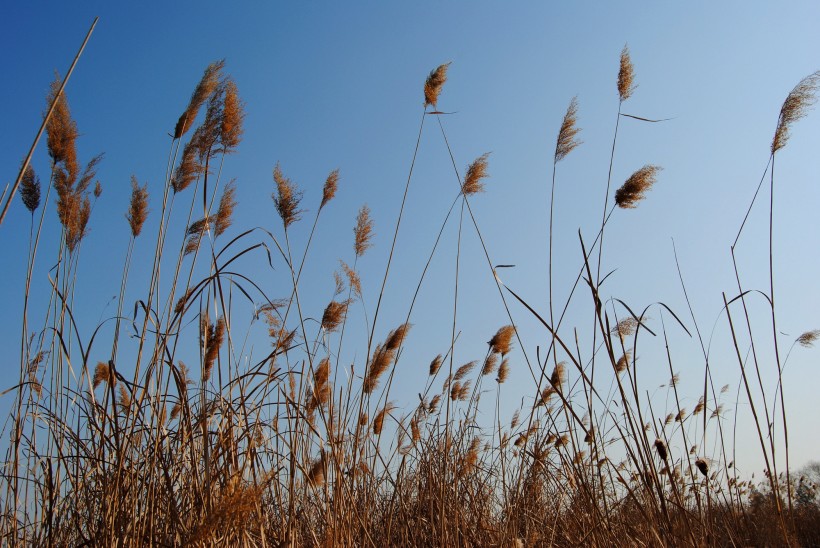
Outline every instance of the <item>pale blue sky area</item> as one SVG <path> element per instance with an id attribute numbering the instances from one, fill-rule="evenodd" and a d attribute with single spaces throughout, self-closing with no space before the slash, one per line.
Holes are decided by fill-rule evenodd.
<path id="1" fill-rule="evenodd" d="M 555 297 L 565 299 L 580 265 L 579 228 L 589 245 L 599 227 L 618 101 L 616 82 L 620 49 L 628 42 L 639 86 L 622 111 L 667 122 L 652 124 L 622 118 L 613 172 L 613 190 L 646 162 L 663 166 L 658 183 L 636 210 L 616 211 L 607 230 L 603 271 L 617 269 L 602 288 L 603 296 L 621 298 L 636 311 L 661 300 L 693 328 L 676 272 L 672 238 L 702 334 L 708 339 L 715 325 L 712 362 L 717 386 L 732 385 L 724 397 L 726 426 L 731 427 L 739 375 L 720 294 L 737 295 L 729 248 L 766 164 L 781 104 L 794 85 L 820 67 L 820 4 L 813 2 L 448 2 L 170 3 L 7 3 L 0 23 L 2 131 L 0 135 L 0 183 L 12 182 L 38 128 L 53 70 L 65 72 L 95 15 L 101 18 L 66 92 L 81 134 L 77 147 L 82 161 L 105 151 L 98 177 L 103 186 L 83 248 L 76 299 L 78 321 L 88 330 L 115 313 L 121 267 L 129 236 L 124 218 L 132 174 L 150 186 L 152 213 L 157 213 L 171 132 L 206 64 L 224 57 L 248 112 L 243 143 L 225 162 L 223 177 L 238 179 L 235 229 L 258 226 L 282 232 L 270 196 L 274 188 L 271 173 L 276 162 L 304 191 L 304 207 L 314 213 L 327 172 L 340 168 L 340 194 L 323 213 L 303 280 L 306 308 L 317 317 L 332 293 L 332 274 L 340 257 L 352 263 L 352 226 L 357 209 L 365 202 L 372 208 L 377 232 L 374 248 L 359 262 L 371 319 L 422 113 L 424 79 L 439 63 L 452 62 L 438 108 L 455 114 L 441 117 L 459 170 L 484 152 L 490 152 L 487 192 L 471 200 L 494 263 L 517 265 L 502 272 L 502 280 L 546 315 L 549 190 L 555 139 L 569 101 L 578 96 L 582 145 L 558 165 L 555 218 Z M 786 349 L 801 332 L 820 327 L 817 206 L 820 202 L 820 111 L 795 124 L 790 143 L 776 158 L 775 251 L 779 330 Z M 376 340 L 403 321 L 413 290 L 442 220 L 458 189 L 437 122 L 427 117 Z M 426 378 L 425 365 L 450 342 L 456 224 L 449 225 L 412 319 L 414 325 L 391 398 L 411 409 Z M 472 227 L 464 224 L 456 363 L 482 358 L 494 330 L 508 322 Z M 4 389 L 16 380 L 29 215 L 17 199 L 0 230 L 2 299 L 0 345 L 9 350 L 0 361 Z M 820 381 L 819 350 L 795 349 L 784 373 L 794 463 L 820 458 L 820 439 L 815 435 Z M 768 194 L 763 192 L 737 250 L 744 287 L 768 291 Z M 685 336 L 656 305 L 647 324 L 660 334 L 663 316 L 690 411 L 702 390 L 703 360 L 697 340 Z M 662 415 L 669 375 L 661 336 L 645 338 L 638 352 L 642 383 Z M 532 382 L 519 354 L 512 379 L 502 388 L 507 414 L 532 398 Z M 38 259 L 34 291 L 46 296 L 48 268 L 54 261 L 58 229 L 52 210 Z M 587 290 L 573 308 L 566 326 L 577 326 L 584 359 L 589 358 L 592 311 Z M 522 307 L 508 301 L 530 356 L 548 337 Z M 146 286 L 147 260 L 134 262 L 126 311 Z M 284 297 L 280 274 L 257 268 L 261 260 L 246 267 L 274 295 Z M 137 256 L 151 257 L 157 219 L 149 216 L 147 235 L 137 242 Z M 748 420 L 741 419 L 738 450 L 755 452 L 757 442 Z M 32 163 L 45 182 L 49 168 L 44 139 Z M 292 228 L 292 244 L 301 249 L 313 217 Z M 767 310 L 760 298 L 751 306 L 763 341 Z M 769 362 L 765 380 L 770 398 L 776 382 Z M 365 348 L 350 342 L 351 359 L 361 359 Z M 11 395 L 0 400 L 3 416 Z M 751 459 L 745 471 L 761 468 Z"/>

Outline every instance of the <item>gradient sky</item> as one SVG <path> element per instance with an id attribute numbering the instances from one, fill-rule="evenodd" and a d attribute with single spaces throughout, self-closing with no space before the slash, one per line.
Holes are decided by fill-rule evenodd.
<path id="1" fill-rule="evenodd" d="M 206 64 L 223 57 L 247 109 L 244 142 L 225 162 L 225 177 L 237 179 L 239 204 L 234 225 L 282 231 L 270 198 L 275 163 L 304 190 L 304 206 L 314 212 L 328 171 L 341 169 L 339 197 L 324 211 L 304 279 L 306 306 L 319 316 L 332 292 L 332 274 L 339 258 L 352 261 L 352 226 L 356 211 L 365 201 L 372 208 L 376 227 L 375 247 L 360 262 L 368 308 L 375 303 L 422 113 L 424 78 L 440 63 L 453 62 L 438 108 L 455 114 L 441 117 L 459 170 L 484 152 L 490 152 L 487 192 L 471 201 L 494 263 L 517 265 L 502 272 L 502 280 L 546 315 L 549 189 L 556 135 L 570 99 L 578 96 L 582 145 L 557 166 L 554 267 L 556 300 L 565 299 L 580 265 L 579 228 L 589 244 L 599 227 L 618 100 L 616 81 L 620 49 L 628 42 L 639 86 L 623 109 L 627 114 L 671 120 L 655 125 L 622 118 L 613 172 L 614 189 L 646 162 L 662 166 L 658 184 L 636 210 L 616 211 L 607 230 L 604 271 L 617 269 L 601 291 L 639 310 L 661 300 L 693 328 L 674 263 L 673 239 L 698 325 L 711 347 L 716 386 L 731 385 L 724 397 L 726 426 L 731 427 L 739 375 L 720 294 L 737 295 L 729 248 L 764 169 L 781 104 L 794 85 L 820 67 L 820 4 L 813 2 L 387 2 L 235 3 L 185 2 L 132 4 L 15 2 L 5 7 L 0 29 L 5 85 L 0 87 L 4 131 L 0 132 L 0 183 L 12 182 L 38 128 L 53 70 L 65 72 L 95 15 L 101 19 L 66 91 L 81 134 L 77 147 L 81 160 L 105 151 L 98 175 L 104 189 L 83 244 L 77 296 L 79 322 L 88 330 L 115 313 L 121 266 L 129 235 L 124 217 L 132 174 L 150 186 L 152 212 L 158 211 L 169 136 Z M 820 112 L 795 124 L 790 142 L 777 158 L 775 218 L 776 296 L 781 345 L 787 349 L 802 332 L 820 327 L 817 206 L 820 202 Z M 458 186 L 435 118 L 427 117 L 377 339 L 402 321 L 428 252 Z M 455 224 L 449 226 L 412 320 L 414 326 L 391 398 L 410 409 L 424 380 L 426 363 L 447 348 L 451 330 Z M 456 364 L 483 357 L 489 337 L 507 321 L 473 229 L 464 224 Z M 820 458 L 820 439 L 816 435 L 820 373 L 817 350 L 795 349 L 784 373 L 794 463 Z M 2 348 L 18 348 L 29 218 L 18 198 L 1 228 Z M 745 288 L 768 291 L 768 194 L 763 192 L 736 252 Z M 675 362 L 690 411 L 702 389 L 703 359 L 698 342 L 673 325 L 664 314 Z M 663 413 L 669 376 L 661 336 L 638 351 L 643 385 Z M 506 414 L 532 394 L 532 383 L 520 357 L 510 382 L 504 386 Z M 546 345 L 547 335 L 520 306 L 511 306 L 529 354 Z M 52 210 L 36 272 L 35 289 L 43 292 L 58 233 Z M 583 347 L 593 323 L 588 294 L 583 294 L 566 325 L 577 326 Z M 135 264 L 126 309 L 147 284 L 145 264 Z M 748 421 L 740 420 L 738 451 L 755 453 L 756 441 Z M 0 362 L 7 386 L 13 385 L 19 363 L 15 349 Z M 766 308 L 759 297 L 751 306 L 761 340 L 766 340 Z M 44 179 L 49 167 L 44 139 L 32 163 Z M 156 219 L 149 216 L 148 237 L 138 242 L 136 253 L 148 258 Z M 302 248 L 311 215 L 293 231 L 293 244 Z M 277 275 L 261 269 L 256 275 L 276 295 Z M 661 310 L 656 306 L 648 311 L 650 327 L 661 329 Z M 776 383 L 771 362 L 764 377 L 770 399 Z M 751 456 L 744 472 L 761 468 Z M 12 396 L 0 398 L 3 414 Z"/>

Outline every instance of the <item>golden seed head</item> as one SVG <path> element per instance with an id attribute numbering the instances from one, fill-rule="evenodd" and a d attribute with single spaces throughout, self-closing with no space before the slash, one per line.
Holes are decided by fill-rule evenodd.
<path id="1" fill-rule="evenodd" d="M 340 260 L 340 263 L 344 272 L 348 279 L 348 284 L 353 291 L 355 295 L 361 296 L 361 281 L 359 275 L 351 267 L 347 265 L 344 261 Z"/>
<path id="2" fill-rule="evenodd" d="M 620 55 L 620 65 L 617 85 L 621 103 L 630 98 L 637 86 L 634 80 L 634 68 L 630 58 L 628 46 L 624 45 Z"/>
<path id="3" fill-rule="evenodd" d="M 283 174 L 277 162 L 273 172 L 273 177 L 277 187 L 277 192 L 272 195 L 277 210 L 285 228 L 289 227 L 292 223 L 300 219 L 302 211 L 298 208 L 302 197 L 302 193 L 296 189 L 295 185 L 287 178 Z"/>
<path id="4" fill-rule="evenodd" d="M 241 140 L 243 132 L 242 125 L 245 117 L 243 105 L 238 95 L 237 87 L 234 81 L 229 79 L 225 84 L 219 139 L 223 152 L 229 153 L 238 146 Z"/>
<path id="5" fill-rule="evenodd" d="M 498 365 L 498 354 L 492 353 L 486 358 L 482 367 L 481 374 L 483 376 L 489 375 L 495 372 Z"/>
<path id="6" fill-rule="evenodd" d="M 385 343 L 385 348 L 389 350 L 397 350 L 402 344 L 412 325 L 408 323 L 404 323 L 389 333 Z"/>
<path id="7" fill-rule="evenodd" d="M 492 338 L 488 342 L 492 352 L 501 354 L 503 356 L 510 352 L 512 345 L 512 339 L 516 329 L 511 325 L 507 325 L 500 328 Z"/>
<path id="8" fill-rule="evenodd" d="M 439 94 L 440 94 L 442 87 L 446 81 L 446 75 L 450 62 L 439 66 L 429 74 L 425 82 L 424 88 L 425 106 L 426 107 L 430 105 L 436 107 Z"/>
<path id="9" fill-rule="evenodd" d="M 616 373 L 621 373 L 628 368 L 631 357 L 630 352 L 626 352 L 617 360 L 615 367 Z"/>
<path id="10" fill-rule="evenodd" d="M 320 205 L 320 209 L 324 207 L 328 202 L 334 198 L 337 191 L 339 175 L 339 169 L 335 169 L 328 175 L 323 188 L 323 197 Z"/>
<path id="11" fill-rule="evenodd" d="M 370 215 L 370 209 L 365 203 L 358 212 L 354 229 L 354 250 L 357 257 L 362 256 L 368 248 L 372 246 L 371 240 L 373 236 L 373 222 Z"/>
<path id="12" fill-rule="evenodd" d="M 659 438 L 654 441 L 655 448 L 659 455 L 662 460 L 667 460 L 668 456 L 667 448 L 665 442 Z"/>
<path id="13" fill-rule="evenodd" d="M 175 194 L 187 188 L 197 177 L 202 172 L 203 168 L 198 160 L 197 149 L 196 143 L 189 141 L 183 149 L 182 157 L 174 173 L 171 183 Z"/>
<path id="14" fill-rule="evenodd" d="M 148 197 L 147 184 L 141 187 L 133 174 L 131 178 L 132 193 L 128 211 L 126 217 L 132 232 L 132 236 L 136 238 L 140 234 L 148 213 Z"/>
<path id="15" fill-rule="evenodd" d="M 558 362 L 555 367 L 551 376 L 550 381 L 551 384 L 555 389 L 560 391 L 562 386 L 566 380 L 566 371 L 564 362 Z"/>
<path id="16" fill-rule="evenodd" d="M 508 359 L 503 359 L 499 367 L 497 376 L 496 381 L 500 384 L 504 383 L 508 376 L 509 372 L 509 366 Z"/>
<path id="17" fill-rule="evenodd" d="M 557 139 L 554 158 L 554 162 L 557 163 L 563 159 L 573 150 L 583 142 L 577 139 L 577 134 L 582 130 L 576 126 L 578 106 L 577 97 L 573 97 L 566 111 Z"/>
<path id="18" fill-rule="evenodd" d="M 72 119 L 65 93 L 62 93 L 58 100 L 46 127 L 47 133 L 47 144 L 48 152 L 54 163 L 63 163 L 69 171 L 76 171 L 76 153 L 75 142 L 79 133 L 77 129 L 76 122 Z M 55 79 L 50 86 L 50 91 L 47 97 L 47 103 L 50 107 L 56 96 L 61 84 L 59 76 L 55 75 Z"/>
<path id="19" fill-rule="evenodd" d="M 655 184 L 657 174 L 662 168 L 658 166 L 647 164 L 631 175 L 627 180 L 616 192 L 615 197 L 615 201 L 618 206 L 622 208 L 635 208 L 638 202 L 644 198 L 646 192 Z"/>
<path id="20" fill-rule="evenodd" d="M 458 368 L 453 378 L 454 381 L 459 381 L 466 377 L 472 369 L 476 366 L 477 362 L 476 361 L 472 361 L 465 364 Z"/>
<path id="21" fill-rule="evenodd" d="M 345 314 L 350 303 L 348 300 L 339 302 L 334 300 L 327 305 L 323 314 L 321 325 L 324 330 L 328 332 L 333 332 L 338 328 L 344 318 Z"/>
<path id="22" fill-rule="evenodd" d="M 92 383 L 95 390 L 102 382 L 104 382 L 113 388 L 116 384 L 116 378 L 114 370 L 109 363 L 98 362 L 94 374 Z"/>
<path id="23" fill-rule="evenodd" d="M 232 214 L 237 203 L 235 197 L 236 189 L 235 180 L 231 180 L 226 186 L 221 198 L 214 225 L 214 238 L 219 236 L 232 224 Z"/>
<path id="24" fill-rule="evenodd" d="M 619 321 L 616 326 L 611 329 L 611 334 L 616 335 L 616 334 L 622 337 L 626 337 L 632 335 L 635 331 L 638 325 L 638 321 L 630 316 Z"/>
<path id="25" fill-rule="evenodd" d="M 222 69 L 224 68 L 224 59 L 211 64 L 206 68 L 200 81 L 191 96 L 188 106 L 179 118 L 174 130 L 174 140 L 182 137 L 192 126 L 199 110 L 204 103 L 214 92 L 217 88 L 219 84 Z"/>
<path id="26" fill-rule="evenodd" d="M 817 100 L 817 92 L 820 85 L 820 70 L 802 79 L 791 91 L 784 102 L 779 113 L 778 123 L 771 147 L 772 154 L 785 146 L 790 136 L 790 128 L 791 124 L 806 116 L 810 108 Z"/>
<path id="27" fill-rule="evenodd" d="M 444 357 L 440 354 L 434 358 L 430 364 L 429 369 L 429 375 L 432 376 L 436 374 L 440 368 Z"/>
<path id="28" fill-rule="evenodd" d="M 487 170 L 487 159 L 490 153 L 484 153 L 467 167 L 462 187 L 462 191 L 464 195 L 469 196 L 484 191 L 484 186 L 481 179 L 488 177 Z"/>

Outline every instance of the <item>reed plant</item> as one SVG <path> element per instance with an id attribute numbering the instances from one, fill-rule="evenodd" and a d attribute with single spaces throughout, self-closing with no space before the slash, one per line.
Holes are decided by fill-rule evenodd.
<path id="1" fill-rule="evenodd" d="M 6 545 L 69 546 L 509 546 L 634 545 L 811 545 L 820 543 L 820 515 L 815 486 L 790 469 L 785 391 L 775 301 L 774 261 L 769 264 L 769 287 L 752 292 L 743 283 L 735 261 L 737 288 L 723 299 L 723 314 L 765 466 L 763 484 L 737 474 L 725 387 L 716 391 L 708 352 L 690 305 L 688 317 L 659 302 L 641 310 L 608 293 L 604 235 L 622 214 L 639 215 L 662 169 L 647 162 L 612 192 L 620 123 L 628 118 L 631 131 L 652 131 L 651 120 L 621 111 L 638 86 L 629 50 L 623 47 L 612 92 L 618 106 L 607 175 L 602 174 L 603 212 L 595 234 L 578 233 L 577 278 L 560 302 L 553 291 L 555 189 L 560 182 L 558 168 L 580 144 L 581 104 L 573 97 L 557 130 L 549 190 L 547 303 L 532 302 L 523 289 L 504 284 L 505 265 L 495 262 L 472 203 L 493 192 L 490 154 L 481 154 L 461 172 L 438 103 L 444 99 L 449 63 L 434 69 L 425 80 L 417 139 L 387 251 L 382 279 L 373 289 L 362 281 L 358 263 L 371 249 L 376 228 L 371 210 L 363 204 L 354 221 L 350 251 L 324 287 L 305 286 L 313 241 L 324 236 L 321 215 L 345 186 L 344 173 L 334 168 L 322 183 L 319 203 L 305 204 L 303 190 L 278 162 L 272 168 L 270 209 L 279 219 L 264 226 L 236 226 L 237 183 L 223 176 L 243 136 L 244 104 L 223 60 L 209 64 L 170 131 L 165 174 L 159 185 L 133 181 L 122 230 L 130 238 L 124 251 L 116 313 L 87 332 L 76 319 L 82 302 L 78 280 L 83 245 L 102 189 L 95 176 L 102 155 L 80 162 L 75 143 L 81 132 L 57 79 L 46 102 L 54 106 L 46 125 L 50 166 L 26 166 L 20 180 L 22 204 L 31 214 L 17 381 L 2 397 L 14 399 L 6 426 L 0 535 Z M 422 196 L 447 210 L 417 274 L 402 274 L 416 289 L 400 323 L 385 326 L 382 314 L 407 205 L 420 143 L 432 117 L 453 166 L 452 186 L 440 196 Z M 481 299 L 497 299 L 502 314 L 485 347 L 456 351 L 463 323 L 463 239 L 470 235 L 480 243 L 481 275 L 495 287 Z M 415 308 L 435 259 L 454 264 L 444 344 L 414 340 Z M 782 107 L 769 157 L 769 244 L 773 231 L 774 161 L 794 125 L 814 102 L 820 78 L 816 72 L 795 87 Z M 689 396 L 680 392 L 673 332 L 697 338 L 703 351 L 703 392 Z M 58 223 L 60 238 L 42 310 L 28 309 L 41 233 L 45 223 Z M 665 406 L 651 397 L 638 358 L 650 339 L 661 344 L 670 378 Z M 416 399 L 397 387 L 397 370 L 411 344 L 433 360 L 416 371 L 421 389 Z M 746 301 L 762 295 L 771 310 L 769 335 L 757 333 Z M 767 387 L 759 348 L 774 349 L 777 384 Z M 523 395 L 508 382 L 512 367 L 532 377 Z M 547 348 L 523 337 L 522 323 L 537 322 Z M 571 305 L 589 313 L 589 325 L 565 326 Z M 792 350 L 812 346 L 819 331 L 808 331 L 793 341 Z M 131 276 L 134 263 L 151 265 L 145 278 Z M 154 243 L 148 256 L 136 242 L 147 237 Z M 261 354 L 253 341 L 263 337 L 267 346 Z M 321 307 L 312 307 L 317 295 L 327 296 Z M 448 249 L 447 229 L 456 235 Z"/>

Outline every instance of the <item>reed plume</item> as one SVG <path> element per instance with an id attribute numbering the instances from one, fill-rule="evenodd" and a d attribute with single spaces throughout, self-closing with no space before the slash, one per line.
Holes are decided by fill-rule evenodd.
<path id="1" fill-rule="evenodd" d="M 771 149 L 772 155 L 785 146 L 790 136 L 791 124 L 806 116 L 809 110 L 815 103 L 817 99 L 817 92 L 820 85 L 820 70 L 806 77 L 797 84 L 788 95 L 781 108 L 779 115 L 777 127 L 772 142 Z"/>
<path id="2" fill-rule="evenodd" d="M 340 263 L 345 274 L 348 279 L 348 286 L 352 289 L 354 294 L 361 296 L 361 281 L 359 275 L 348 265 L 344 261 L 340 260 Z"/>
<path id="3" fill-rule="evenodd" d="M 477 363 L 476 361 L 471 361 L 463 365 L 458 368 L 453 378 L 454 381 L 459 381 L 466 377 L 472 369 L 474 369 Z"/>
<path id="4" fill-rule="evenodd" d="M 573 97 L 566 111 L 557 139 L 554 158 L 554 162 L 557 163 L 564 159 L 568 154 L 582 143 L 577 137 L 581 130 L 577 125 L 577 118 L 578 104 L 577 97 Z"/>
<path id="5" fill-rule="evenodd" d="M 214 224 L 214 237 L 217 237 L 224 233 L 227 228 L 232 224 L 232 215 L 237 203 L 235 198 L 236 190 L 235 181 L 231 180 L 226 186 L 220 201 L 217 213 L 216 214 Z"/>
<path id="6" fill-rule="evenodd" d="M 645 197 L 645 193 L 651 188 L 656 181 L 656 175 L 662 168 L 658 166 L 647 164 L 632 174 L 627 180 L 616 192 L 615 197 L 615 201 L 618 206 L 622 208 L 635 208 L 640 201 Z"/>
<path id="7" fill-rule="evenodd" d="M 225 331 L 225 322 L 224 318 L 219 318 L 216 324 L 210 324 L 207 316 L 202 318 L 203 347 L 204 349 L 203 370 L 202 375 L 203 381 L 207 382 L 210 378 L 213 366 L 223 342 Z"/>
<path id="8" fill-rule="evenodd" d="M 277 163 L 273 172 L 273 177 L 277 187 L 277 192 L 271 195 L 278 213 L 286 229 L 294 222 L 299 220 L 303 211 L 299 209 L 302 194 L 289 179 L 284 176 L 278 163 Z"/>
<path id="9" fill-rule="evenodd" d="M 495 372 L 498 365 L 498 354 L 492 352 L 485 360 L 481 372 L 481 376 L 486 376 L 491 374 Z"/>
<path id="10" fill-rule="evenodd" d="M 497 376 L 496 381 L 500 384 L 504 383 L 508 377 L 509 371 L 509 364 L 507 359 L 503 359 L 499 367 Z"/>
<path id="11" fill-rule="evenodd" d="M 323 189 L 323 197 L 320 206 L 320 210 L 325 207 L 325 205 L 335 197 L 338 187 L 339 169 L 331 171 L 326 180 Z"/>
<path id="12" fill-rule="evenodd" d="M 442 88 L 445 82 L 448 68 L 451 63 L 447 63 L 439 66 L 428 75 L 424 86 L 425 108 L 431 105 L 435 108 L 437 105 L 437 101 Z"/>
<path id="13" fill-rule="evenodd" d="M 321 327 L 327 332 L 333 332 L 340 326 L 350 302 L 346 300 L 341 302 L 333 300 L 328 304 L 324 311 L 321 322 Z"/>
<path id="14" fill-rule="evenodd" d="M 488 177 L 487 170 L 487 159 L 490 153 L 485 153 L 469 165 L 465 174 L 462 188 L 462 192 L 466 197 L 484 191 L 484 186 L 481 180 Z"/>
<path id="15" fill-rule="evenodd" d="M 373 222 L 370 216 L 370 208 L 365 204 L 360 209 L 357 215 L 356 222 L 354 229 L 354 252 L 357 257 L 362 256 L 368 248 L 372 246 L 371 240 L 373 236 Z"/>
<path id="16" fill-rule="evenodd" d="M 75 142 L 79 134 L 76 123 L 72 118 L 66 97 L 64 92 L 57 100 L 56 105 L 47 125 L 47 146 L 48 152 L 54 164 L 64 164 L 68 172 L 77 171 L 76 149 Z M 47 97 L 47 104 L 50 105 L 57 95 L 62 81 L 57 74 L 51 84 L 49 93 Z"/>
<path id="17" fill-rule="evenodd" d="M 101 383 L 105 382 L 110 387 L 114 387 L 116 384 L 116 378 L 114 370 L 110 363 L 99 362 L 95 368 L 92 384 L 95 390 Z"/>
<path id="18" fill-rule="evenodd" d="M 623 102 L 630 98 L 637 86 L 634 80 L 634 68 L 630 56 L 628 46 L 624 45 L 620 55 L 620 64 L 617 85 L 620 101 Z"/>
<path id="19" fill-rule="evenodd" d="M 182 157 L 175 171 L 171 182 L 174 193 L 179 193 L 189 186 L 197 177 L 202 172 L 203 168 L 199 162 L 197 156 L 197 144 L 193 141 L 189 141 L 183 149 Z"/>
<path id="20" fill-rule="evenodd" d="M 515 333 L 515 328 L 511 325 L 507 325 L 500 328 L 488 343 L 492 352 L 501 354 L 503 356 L 510 352 L 512 345 L 512 338 Z"/>
<path id="21" fill-rule="evenodd" d="M 136 177 L 132 174 L 131 179 L 132 192 L 128 210 L 126 214 L 126 218 L 131 229 L 132 236 L 135 238 L 140 235 L 144 223 L 147 217 L 148 211 L 148 197 L 147 184 L 140 187 Z"/>
<path id="22" fill-rule="evenodd" d="M 813 330 L 802 333 L 796 340 L 796 343 L 806 348 L 812 347 L 814 343 L 820 336 L 820 330 Z"/>
<path id="23" fill-rule="evenodd" d="M 232 152 L 239 144 L 243 134 L 244 108 L 242 102 L 239 97 L 237 87 L 235 83 L 232 79 L 228 79 L 224 86 L 224 95 L 222 105 L 222 112 L 220 128 L 219 141 L 223 152 L 228 153 Z"/>
<path id="24" fill-rule="evenodd" d="M 380 344 L 376 348 L 371 359 L 363 384 L 363 393 L 370 394 L 377 388 L 379 379 L 389 367 L 395 356 L 395 350 L 389 349 Z"/>
<path id="25" fill-rule="evenodd" d="M 39 207 L 41 195 L 41 184 L 39 178 L 30 164 L 26 169 L 21 182 L 21 197 L 25 207 L 32 213 Z"/>
<path id="26" fill-rule="evenodd" d="M 443 357 L 440 353 L 439 355 L 434 358 L 431 362 L 429 366 L 429 375 L 432 376 L 436 374 L 442 365 Z"/>
<path id="27" fill-rule="evenodd" d="M 213 93 L 219 85 L 222 70 L 224 67 L 224 59 L 210 64 L 205 70 L 201 79 L 191 96 L 188 106 L 179 118 L 174 131 L 174 139 L 179 139 L 191 128 L 200 108 Z"/>

